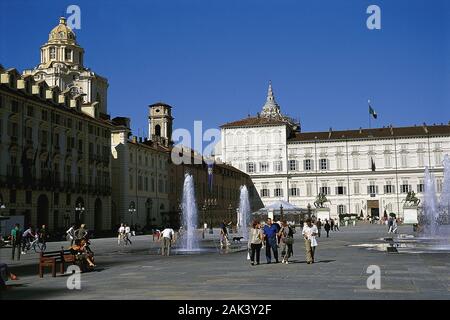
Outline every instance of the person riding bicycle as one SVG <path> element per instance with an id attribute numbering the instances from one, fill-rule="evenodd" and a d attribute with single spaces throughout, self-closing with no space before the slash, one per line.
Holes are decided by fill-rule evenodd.
<path id="1" fill-rule="evenodd" d="M 28 226 L 30 227 L 22 234 L 22 254 L 26 254 L 26 250 L 28 250 L 32 242 L 36 240 L 36 235 L 32 226 Z"/>
<path id="2" fill-rule="evenodd" d="M 70 241 L 71 243 L 70 245 L 72 246 L 74 242 L 75 238 L 75 231 L 76 225 L 74 224 L 72 224 L 70 228 L 66 231 L 66 237 L 67 241 Z"/>
<path id="3" fill-rule="evenodd" d="M 46 242 L 48 237 L 49 237 L 46 227 L 46 225 L 42 225 L 41 229 L 40 229 L 36 232 L 38 237 L 38 241 L 42 244 L 44 251 L 46 247 Z"/>

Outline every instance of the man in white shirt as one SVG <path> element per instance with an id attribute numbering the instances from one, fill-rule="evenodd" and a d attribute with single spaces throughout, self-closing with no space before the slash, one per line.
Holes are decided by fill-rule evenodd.
<path id="1" fill-rule="evenodd" d="M 170 249 L 174 234 L 174 230 L 171 228 L 167 227 L 162 231 L 161 236 L 162 246 L 161 250 L 163 257 L 164 255 L 169 256 L 170 254 Z"/>
<path id="2" fill-rule="evenodd" d="M 66 232 L 66 238 L 69 242 L 70 239 L 71 243 L 70 246 L 72 246 L 74 242 L 75 234 L 75 227 L 76 227 L 74 223 Z"/>
<path id="3" fill-rule="evenodd" d="M 307 263 L 307 264 L 311 264 L 314 263 L 314 258 L 315 248 L 317 245 L 317 241 L 315 237 L 318 235 L 318 230 L 316 226 L 317 225 L 312 224 L 312 221 L 309 217 L 306 221 L 306 224 L 303 229 L 302 234 L 305 240 L 306 257 Z"/>
<path id="4" fill-rule="evenodd" d="M 122 222 L 118 230 L 118 245 L 121 245 L 122 241 L 124 240 L 125 228 L 123 223 Z"/>

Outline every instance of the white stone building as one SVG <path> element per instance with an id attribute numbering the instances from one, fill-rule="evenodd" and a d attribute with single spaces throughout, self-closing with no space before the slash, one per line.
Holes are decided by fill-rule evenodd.
<path id="1" fill-rule="evenodd" d="M 415 191 L 420 199 L 423 195 L 423 181 L 424 169 L 428 166 L 435 175 L 438 194 L 442 189 L 443 168 L 442 161 L 445 154 L 450 154 L 450 123 L 430 126 L 425 125 L 395 128 L 391 126 L 382 128 L 319 132 L 301 132 L 299 124 L 282 114 L 269 84 L 267 100 L 260 115 L 221 125 L 221 142 L 216 145 L 216 159 L 229 164 L 246 172 L 250 175 L 265 206 L 277 200 L 284 200 L 301 207 L 311 206 L 320 192 L 324 193 L 331 202 L 329 206 L 333 216 L 343 213 L 370 215 L 381 215 L 385 213 L 399 213 L 399 218 L 404 214 L 402 201 L 410 190 Z"/>

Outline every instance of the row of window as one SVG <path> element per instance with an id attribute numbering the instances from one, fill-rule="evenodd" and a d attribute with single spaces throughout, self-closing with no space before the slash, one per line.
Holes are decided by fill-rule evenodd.
<path id="1" fill-rule="evenodd" d="M 73 50 L 68 48 L 64 48 L 64 60 L 66 61 L 73 62 L 74 58 L 73 54 L 74 54 Z M 49 50 L 49 58 L 52 60 L 56 60 L 57 58 L 57 48 L 55 47 L 50 47 Z M 79 54 L 78 58 L 80 63 L 82 62 L 82 54 L 80 51 Z M 61 56 L 60 60 L 62 57 L 62 53 L 61 52 Z"/>
<path id="2" fill-rule="evenodd" d="M 145 176 L 138 176 L 137 183 L 137 189 L 138 191 L 155 192 L 156 188 L 155 182 L 156 182 L 155 178 L 153 177 L 150 178 Z M 159 179 L 158 180 L 158 192 L 163 193 L 168 193 L 167 183 L 165 180 Z M 130 173 L 129 178 L 129 189 L 132 190 L 134 189 L 135 185 L 134 175 Z"/>
<path id="3" fill-rule="evenodd" d="M 149 167 L 155 168 L 156 164 L 155 157 L 151 156 L 150 157 L 146 155 L 143 157 L 140 153 L 137 158 L 138 165 L 140 166 L 144 165 L 147 167 L 151 166 Z M 166 168 L 164 167 L 165 161 L 159 158 L 157 161 L 158 161 L 158 168 L 162 169 Z M 135 160 L 134 153 L 130 152 L 129 155 L 129 160 L 130 164 L 134 164 Z"/>
<path id="4" fill-rule="evenodd" d="M 39 161 L 40 174 L 40 178 L 44 178 L 53 177 L 55 182 L 63 182 L 61 174 L 61 167 L 59 163 L 54 163 L 53 165 L 47 161 Z M 105 171 L 89 169 L 88 176 L 89 177 L 88 181 L 90 185 L 97 185 L 99 186 L 104 185 L 109 186 L 110 178 L 109 171 Z M 85 183 L 83 171 L 83 167 L 77 167 L 77 171 L 73 173 L 71 164 L 64 167 L 64 182 L 71 183 L 76 182 L 81 184 Z M 11 165 L 7 165 L 7 175 L 11 177 L 21 177 L 21 166 L 17 165 L 17 156 L 10 156 Z M 38 172 L 34 166 L 29 172 L 29 178 L 38 178 Z M 23 175 L 25 179 L 25 173 Z M 73 179 L 75 177 L 75 181 Z"/>
<path id="5" fill-rule="evenodd" d="M 304 159 L 303 162 L 303 171 L 312 171 L 314 168 L 314 163 L 312 159 Z M 270 168 L 270 164 L 268 161 L 259 162 L 259 172 L 269 172 Z M 289 171 L 295 171 L 299 170 L 298 164 L 298 160 L 288 160 L 288 167 Z M 257 172 L 256 167 L 256 162 L 248 162 L 246 165 L 246 171 L 249 173 L 253 173 Z M 273 168 L 275 172 L 279 172 L 283 171 L 283 161 L 273 161 Z M 328 170 L 329 166 L 329 161 L 326 159 L 319 159 L 319 166 L 320 170 Z"/>
<path id="6" fill-rule="evenodd" d="M 12 204 L 16 204 L 17 200 L 17 190 L 15 189 L 10 189 L 9 196 L 9 201 L 8 203 Z M 30 205 L 32 204 L 32 191 L 30 190 L 26 190 L 25 193 L 25 204 Z M 53 196 L 53 205 L 57 206 L 60 205 L 60 193 L 54 191 Z M 70 193 L 66 193 L 65 201 L 65 205 L 68 206 L 72 205 L 72 194 Z"/>
<path id="7" fill-rule="evenodd" d="M 42 108 L 40 119 L 44 121 L 49 121 L 49 118 L 53 124 L 64 126 L 70 129 L 76 128 L 80 131 L 83 131 L 83 121 L 79 120 L 74 121 L 71 117 L 65 117 L 62 115 L 55 112 L 50 112 L 50 118 L 49 115 L 49 111 Z M 88 124 L 88 130 L 89 134 L 95 135 L 98 137 L 110 138 L 110 131 L 101 127 L 90 124 Z M 18 100 L 12 99 L 10 100 L 11 110 L 12 113 L 19 113 L 19 104 Z M 27 116 L 33 118 L 35 117 L 35 110 L 37 107 L 31 105 L 27 105 L 25 111 Z M 0 94 L 0 109 L 5 103 L 5 98 Z"/>
<path id="8" fill-rule="evenodd" d="M 19 127 L 17 123 L 13 122 L 8 122 L 8 134 L 11 138 L 17 142 L 19 135 Z M 49 138 L 49 132 L 43 129 L 38 131 L 38 140 L 40 144 L 40 147 L 45 148 L 48 146 Z M 96 146 L 96 154 L 98 155 L 102 154 L 104 158 L 105 157 L 109 157 L 110 152 L 110 148 L 107 146 L 102 146 L 98 143 Z M 28 144 L 33 144 L 32 128 L 28 126 L 24 127 L 25 139 Z M 75 137 L 66 137 L 66 148 L 68 152 L 75 148 Z M 60 133 L 53 133 L 53 142 L 52 146 L 57 150 L 61 149 L 60 148 Z M 79 152 L 83 152 L 83 139 L 78 139 L 77 148 Z M 89 154 L 92 155 L 94 154 L 94 143 L 89 143 Z M 0 123 L 0 137 L 1 135 L 1 121 Z"/>
<path id="9" fill-rule="evenodd" d="M 422 142 L 418 142 L 415 148 L 412 143 L 400 143 L 396 150 L 402 153 L 405 153 L 411 150 L 423 151 L 430 149 L 438 150 L 442 148 L 442 142 L 435 142 L 431 144 L 426 143 Z M 369 154 L 373 154 L 382 149 L 384 153 L 395 152 L 394 144 L 385 144 L 381 149 L 376 147 L 378 145 L 368 145 L 367 148 L 361 148 L 361 146 L 351 146 L 349 152 L 352 154 L 356 154 L 362 152 L 362 149 L 366 150 Z M 336 146 L 336 155 L 341 155 L 346 153 L 346 150 L 344 146 Z M 311 156 L 315 153 L 313 147 L 308 147 L 303 149 L 306 156 Z M 319 155 L 326 155 L 330 148 L 326 147 L 322 147 L 317 150 Z M 289 156 L 295 156 L 299 154 L 299 150 L 293 148 L 289 150 Z"/>
<path id="10" fill-rule="evenodd" d="M 327 195 L 347 195 L 348 191 L 346 186 L 337 186 L 334 190 L 334 194 L 332 194 L 330 186 L 322 185 L 318 188 L 318 192 Z M 373 196 L 380 194 L 378 185 L 371 184 L 367 186 L 366 194 Z M 399 193 L 407 193 L 413 190 L 413 186 L 404 181 L 403 183 L 399 185 Z M 383 185 L 383 194 L 396 194 L 396 186 L 391 184 Z M 313 183 L 306 183 L 306 191 L 304 196 L 310 197 L 315 195 Z M 273 190 L 273 197 L 284 197 L 283 188 L 277 184 Z M 289 196 L 301 196 L 300 188 L 292 185 L 289 189 Z M 260 197 L 271 197 L 271 193 L 268 187 L 263 185 L 263 186 L 260 190 Z M 357 195 L 361 193 L 359 181 L 355 181 L 353 185 L 353 194 Z M 436 187 L 438 193 L 442 192 L 443 183 L 441 179 L 436 179 Z M 420 183 L 416 185 L 416 193 L 424 193 L 424 183 Z"/>
<path id="11" fill-rule="evenodd" d="M 420 168 L 431 164 L 431 160 L 429 156 L 428 159 L 423 151 L 422 152 L 417 153 L 417 164 Z M 405 168 L 411 167 L 411 157 L 406 154 L 400 154 L 400 167 Z M 314 159 L 304 159 L 302 167 L 303 171 L 314 171 Z M 395 166 L 395 158 L 391 155 L 386 154 L 384 158 L 384 168 L 391 168 Z M 324 158 L 318 159 L 319 166 L 318 170 L 331 170 L 329 160 Z M 288 171 L 300 171 L 299 161 L 295 160 L 288 160 Z M 346 167 L 346 160 L 342 157 L 336 157 L 336 170 L 344 170 Z M 434 165 L 441 166 L 443 159 L 442 151 L 434 151 Z M 270 163 L 267 161 L 259 162 L 259 167 L 258 172 L 264 173 L 270 171 Z M 247 173 L 257 173 L 257 166 L 255 162 L 246 162 L 246 169 Z M 273 172 L 279 172 L 283 171 L 283 166 L 281 161 L 275 161 L 273 164 Z M 352 157 L 352 169 L 364 169 L 360 167 L 360 159 L 356 157 Z M 372 158 L 369 158 L 367 169 L 376 170 L 377 166 L 376 160 Z"/>

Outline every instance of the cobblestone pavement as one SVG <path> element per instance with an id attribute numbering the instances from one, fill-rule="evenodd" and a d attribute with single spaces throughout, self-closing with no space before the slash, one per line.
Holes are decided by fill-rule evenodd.
<path id="1" fill-rule="evenodd" d="M 309 265 L 305 263 L 304 244 L 297 231 L 294 247 L 294 256 L 290 264 L 265 264 L 265 255 L 262 251 L 261 265 L 252 267 L 246 259 L 247 253 L 244 247 L 237 246 L 227 254 L 218 250 L 217 229 L 212 237 L 208 233 L 203 243 L 211 248 L 210 252 L 198 255 L 176 255 L 164 257 L 158 255 L 159 243 L 153 242 L 151 236 L 133 236 L 133 246 L 118 247 L 116 238 L 92 239 L 92 248 L 96 254 L 97 271 L 81 274 L 81 290 L 68 290 L 67 285 L 68 274 L 52 278 L 49 269 L 41 280 L 38 275 L 38 254 L 25 254 L 19 262 L 11 261 L 11 248 L 0 248 L 0 260 L 8 264 L 13 272 L 19 276 L 20 280 L 7 282 L 10 286 L 3 294 L 3 299 L 197 299 L 409 299 L 450 299 L 450 253 L 402 254 L 390 254 L 351 245 L 377 243 L 387 235 L 385 226 L 362 224 L 355 227 L 341 227 L 341 232 L 331 232 L 329 238 L 319 237 L 315 264 Z M 369 265 L 378 265 L 381 270 L 381 290 L 368 290 L 366 283 L 369 275 L 366 271 Z M 57 249 L 68 243 L 49 243 L 47 250 Z M 400 226 L 400 233 L 412 233 L 411 226 Z"/>

